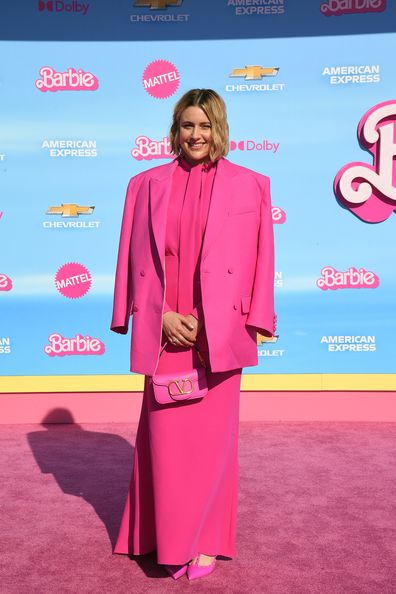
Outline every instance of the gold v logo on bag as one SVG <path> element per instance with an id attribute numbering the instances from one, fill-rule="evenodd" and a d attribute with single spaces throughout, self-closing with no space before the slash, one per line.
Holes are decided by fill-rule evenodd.
<path id="1" fill-rule="evenodd" d="M 208 392 L 207 370 L 206 362 L 195 345 L 193 345 L 197 352 L 202 365 L 201 367 L 181 370 L 179 372 L 163 373 L 158 374 L 154 373 L 152 377 L 152 382 L 155 400 L 161 404 L 172 404 L 183 401 L 193 401 L 197 399 L 202 399 Z M 160 356 L 168 341 L 162 346 L 159 356 Z"/>
<path id="2" fill-rule="evenodd" d="M 169 383 L 168 388 L 169 393 L 172 397 L 178 394 L 188 394 L 192 392 L 193 390 L 193 384 L 190 378 L 183 378 L 185 379 L 173 380 L 173 381 Z M 176 392 L 173 392 L 171 386 L 176 386 Z"/>

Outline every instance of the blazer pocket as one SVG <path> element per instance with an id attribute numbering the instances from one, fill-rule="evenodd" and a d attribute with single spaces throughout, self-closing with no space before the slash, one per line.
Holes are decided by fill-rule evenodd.
<path id="1" fill-rule="evenodd" d="M 250 294 L 248 295 L 243 295 L 241 298 L 241 303 L 242 313 L 248 313 L 250 309 L 250 302 L 251 298 Z"/>
<path id="2" fill-rule="evenodd" d="M 252 213 L 256 213 L 256 209 L 251 209 L 249 210 L 230 211 L 229 213 L 229 216 L 241 215 L 246 214 Z"/>

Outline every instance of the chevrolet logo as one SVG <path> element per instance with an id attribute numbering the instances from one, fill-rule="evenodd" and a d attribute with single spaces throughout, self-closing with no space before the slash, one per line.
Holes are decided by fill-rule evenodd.
<path id="1" fill-rule="evenodd" d="M 278 341 L 279 337 L 279 335 L 275 335 L 271 337 L 265 336 L 257 332 L 257 341 L 256 339 L 257 345 L 262 345 L 266 343 L 275 343 Z"/>
<path id="2" fill-rule="evenodd" d="M 247 80 L 261 80 L 265 76 L 276 76 L 279 71 L 279 67 L 274 68 L 270 67 L 265 68 L 261 66 L 257 65 L 248 65 L 244 68 L 236 68 L 231 71 L 230 77 L 243 77 Z"/>
<path id="3" fill-rule="evenodd" d="M 93 206 L 80 206 L 76 204 L 63 204 L 60 206 L 51 206 L 46 212 L 46 214 L 53 214 L 60 215 L 63 217 L 77 217 L 81 214 L 92 214 L 95 207 Z"/>
<path id="4" fill-rule="evenodd" d="M 135 0 L 134 5 L 136 7 L 148 7 L 152 10 L 165 9 L 169 6 L 180 6 L 183 0 Z"/>

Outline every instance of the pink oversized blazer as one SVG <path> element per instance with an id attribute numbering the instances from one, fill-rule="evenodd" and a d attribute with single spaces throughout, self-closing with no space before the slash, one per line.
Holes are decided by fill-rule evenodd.
<path id="1" fill-rule="evenodd" d="M 200 273 L 202 304 L 212 373 L 257 365 L 257 331 L 271 337 L 274 333 L 274 246 L 269 177 L 265 176 L 221 158 L 218 162 L 212 193 L 202 251 Z M 122 220 L 114 289 L 113 314 L 110 329 L 122 334 L 128 333 L 129 317 L 133 317 L 130 358 L 130 371 L 153 376 L 158 364 L 162 334 L 162 318 L 165 300 L 165 239 L 167 210 L 173 172 L 178 163 L 175 158 L 172 162 L 149 169 L 132 177 L 128 186 Z"/>

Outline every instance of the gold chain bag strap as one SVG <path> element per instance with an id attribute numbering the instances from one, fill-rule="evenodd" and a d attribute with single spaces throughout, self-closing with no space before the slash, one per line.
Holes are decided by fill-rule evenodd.
<path id="1" fill-rule="evenodd" d="M 195 345 L 194 346 L 202 366 L 197 369 L 195 368 L 184 371 L 156 374 L 152 376 L 154 395 L 157 402 L 161 404 L 167 404 L 174 403 L 179 401 L 192 400 L 204 397 L 208 393 L 207 376 L 206 371 L 207 367 L 206 363 L 201 353 Z M 165 347 L 168 341 L 166 341 L 161 350 L 160 355 Z"/>

